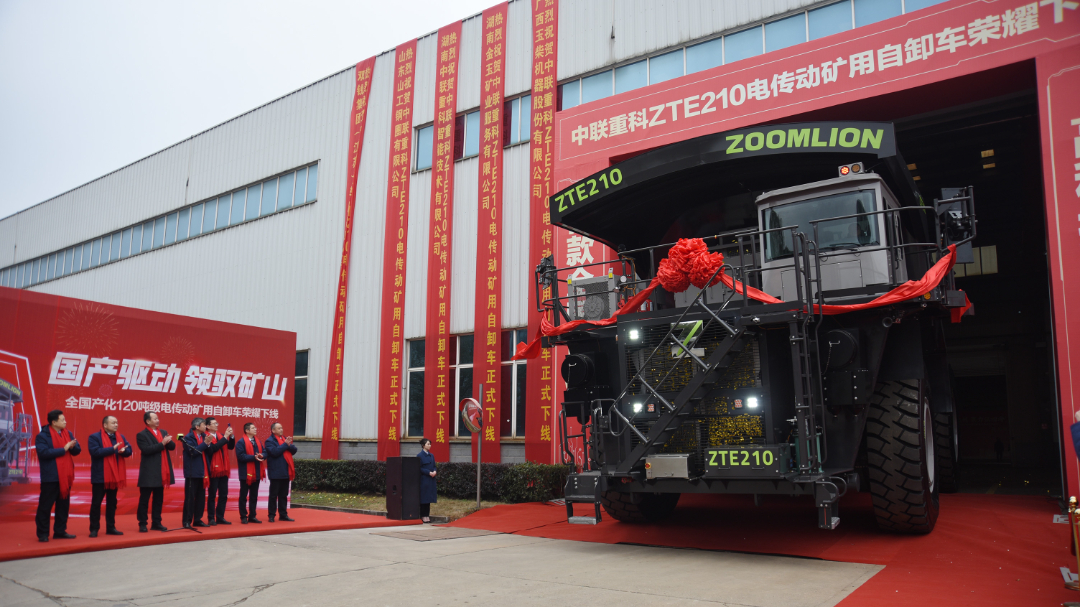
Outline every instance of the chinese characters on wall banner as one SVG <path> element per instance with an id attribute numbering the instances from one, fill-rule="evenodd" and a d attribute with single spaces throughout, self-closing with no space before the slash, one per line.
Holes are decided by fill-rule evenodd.
<path id="1" fill-rule="evenodd" d="M 452 432 L 454 406 L 451 401 L 453 381 L 449 365 L 451 355 L 449 333 L 452 265 L 452 239 L 455 137 L 457 99 L 456 95 L 458 56 L 462 24 L 458 21 L 439 30 L 437 41 L 437 53 L 435 108 L 428 255 L 426 336 L 424 402 L 424 433 L 433 440 L 431 451 L 437 461 L 449 461 L 449 438 Z"/>
<path id="2" fill-rule="evenodd" d="M 503 177 L 503 110 L 507 4 L 502 3 L 484 11 L 482 15 L 480 136 L 475 314 L 474 337 L 474 395 L 479 396 L 479 386 L 483 385 L 483 456 L 485 461 L 501 462 L 500 433 L 501 408 L 511 404 L 502 402 L 501 377 L 502 279 Z"/>
<path id="3" fill-rule="evenodd" d="M 324 459 L 337 459 L 339 455 L 340 422 L 342 385 L 342 370 L 345 341 L 344 333 L 346 319 L 351 240 L 356 194 L 355 190 L 361 157 L 375 58 L 372 57 L 358 64 L 355 69 L 355 88 L 349 122 L 350 128 L 343 246 L 339 270 L 327 383 L 320 457 Z"/>
<path id="4" fill-rule="evenodd" d="M 417 40 L 413 40 L 396 48 L 391 111 L 391 138 L 383 263 L 379 372 L 379 435 L 377 457 L 382 460 L 389 456 L 397 456 L 400 450 L 399 439 L 404 351 L 403 344 L 406 255 L 409 209 L 410 171 L 412 159 L 412 109 Z"/>

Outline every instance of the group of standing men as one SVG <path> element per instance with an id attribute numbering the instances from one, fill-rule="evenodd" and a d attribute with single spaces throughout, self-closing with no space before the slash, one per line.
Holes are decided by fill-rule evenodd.
<path id="1" fill-rule="evenodd" d="M 162 523 L 162 509 L 165 487 L 175 484 L 171 454 L 181 442 L 185 485 L 182 527 L 191 528 L 231 524 L 225 517 L 231 466 L 227 452 L 235 449 L 240 485 L 239 513 L 241 524 L 260 523 L 256 515 L 256 501 L 261 480 L 270 478 L 270 493 L 267 511 L 269 521 L 294 521 L 287 515 L 287 500 L 295 471 L 293 456 L 297 450 L 291 437 L 285 437 L 281 423 L 271 425 L 272 436 L 260 446 L 254 423 L 245 423 L 243 437 L 237 440 L 230 424 L 219 434 L 219 422 L 213 417 L 192 419 L 190 433 L 176 440 L 160 427 L 157 413 L 147 412 L 143 417 L 145 428 L 136 435 L 136 443 L 141 455 L 138 482 L 140 494 L 137 516 L 140 532 L 156 531 L 169 531 Z M 48 423 L 36 437 L 35 446 L 40 468 L 41 486 L 36 519 L 37 535 L 40 542 L 49 542 L 49 519 L 54 507 L 53 539 L 70 539 L 76 536 L 66 532 L 71 490 L 74 481 L 74 457 L 81 454 L 82 447 L 66 427 L 67 423 L 62 410 L 52 410 L 47 417 Z M 133 449 L 126 437 L 118 432 L 119 422 L 115 416 L 108 415 L 102 421 L 101 430 L 90 435 L 88 441 L 91 463 L 92 498 L 90 512 L 90 537 L 97 537 L 100 527 L 102 500 L 106 503 L 106 535 L 124 535 L 116 527 L 117 492 L 127 485 L 126 458 L 132 457 Z M 205 511 L 208 523 L 202 520 Z"/>

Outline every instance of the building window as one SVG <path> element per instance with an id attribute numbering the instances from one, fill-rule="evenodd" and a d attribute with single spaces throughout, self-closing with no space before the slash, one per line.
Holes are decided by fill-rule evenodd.
<path id="1" fill-rule="evenodd" d="M 808 12 L 808 30 L 810 41 L 852 29 L 853 25 L 853 20 L 850 0 L 830 5 L 817 9 Z"/>
<path id="2" fill-rule="evenodd" d="M 689 74 L 714 68 L 724 63 L 724 41 L 721 37 L 716 39 L 692 46 L 686 48 L 686 72 Z"/>
<path id="3" fill-rule="evenodd" d="M 765 52 L 770 52 L 799 44 L 807 41 L 807 25 L 805 13 L 801 13 L 784 19 L 766 23 L 764 27 L 765 41 Z"/>
<path id="4" fill-rule="evenodd" d="M 609 97 L 613 94 L 613 78 L 612 71 L 609 70 L 604 72 L 583 78 L 581 81 L 581 103 L 583 104 Z"/>
<path id="5" fill-rule="evenodd" d="M 476 398 L 473 389 L 473 336 L 469 335 L 451 336 L 452 344 L 450 350 L 453 355 L 452 365 L 454 370 L 456 393 L 453 398 L 454 406 L 454 436 L 461 437 L 470 437 L 472 433 L 468 429 L 462 422 L 460 406 L 462 400 L 466 398 Z"/>
<path id="6" fill-rule="evenodd" d="M 294 407 L 293 436 L 306 436 L 307 394 L 309 351 L 298 351 L 296 355 L 294 385 Z"/>
<path id="7" fill-rule="evenodd" d="M 527 341 L 527 328 L 502 331 L 503 352 L 501 374 L 501 388 L 500 401 L 502 405 L 502 417 L 500 425 L 500 435 L 504 437 L 525 437 L 525 403 L 526 361 L 512 361 L 511 357 L 516 353 L 517 344 Z"/>
<path id="8" fill-rule="evenodd" d="M 480 147 L 480 112 L 476 111 L 465 114 L 465 128 L 463 154 L 462 158 L 466 158 L 479 155 Z"/>
<path id="9" fill-rule="evenodd" d="M 649 83 L 653 84 L 666 81 L 684 75 L 685 68 L 684 61 L 684 49 L 678 49 L 678 50 L 654 57 L 649 59 Z"/>
<path id="10" fill-rule="evenodd" d="M 724 37 L 724 63 L 728 64 L 762 54 L 764 50 L 762 27 L 758 26 L 753 28 Z"/>
<path id="11" fill-rule="evenodd" d="M 617 94 L 644 87 L 648 84 L 648 72 L 647 61 L 640 61 L 619 67 L 614 70 L 614 80 L 615 94 Z"/>
<path id="12" fill-rule="evenodd" d="M 415 161 L 414 166 L 417 171 L 431 168 L 433 155 L 433 140 L 434 126 L 430 125 L 422 128 L 416 129 Z"/>
<path id="13" fill-rule="evenodd" d="M 314 164 L 203 202 L 180 209 L 90 241 L 25 262 L 25 267 L 18 265 L 0 269 L 0 285 L 22 288 L 31 286 L 164 246 L 168 246 L 202 234 L 287 209 L 316 200 L 318 164 Z"/>
<path id="14" fill-rule="evenodd" d="M 504 108 L 504 147 L 521 143 L 528 142 L 530 138 L 531 94 L 505 101 Z"/>
<path id="15" fill-rule="evenodd" d="M 855 27 L 860 27 L 902 14 L 903 10 L 903 0 L 853 0 L 854 6 L 854 21 Z"/>
<path id="16" fill-rule="evenodd" d="M 406 422 L 406 429 L 405 436 L 415 438 L 423 437 L 424 430 L 424 376 L 425 344 L 424 340 L 407 341 L 408 357 L 406 392 L 404 400 L 406 404 L 406 410 L 404 415 Z"/>
<path id="17" fill-rule="evenodd" d="M 570 109 L 581 104 L 580 95 L 580 80 L 574 80 L 558 87 L 558 110 Z"/>

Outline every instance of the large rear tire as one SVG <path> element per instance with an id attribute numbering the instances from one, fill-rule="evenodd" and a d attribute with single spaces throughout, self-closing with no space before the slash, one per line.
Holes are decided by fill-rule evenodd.
<path id="1" fill-rule="evenodd" d="M 955 413 L 939 413 L 933 415 L 934 423 L 936 466 L 936 482 L 939 493 L 956 493 L 958 489 L 958 440 Z"/>
<path id="2" fill-rule="evenodd" d="M 656 522 L 669 516 L 674 510 L 679 500 L 681 494 L 675 493 L 628 493 L 613 491 L 601 492 L 601 504 L 609 516 L 621 522 L 634 523 L 647 523 Z"/>
<path id="3" fill-rule="evenodd" d="M 899 533 L 916 534 L 928 534 L 935 526 L 939 509 L 937 488 L 935 484 L 936 463 L 933 424 L 927 395 L 920 380 L 886 382 L 880 384 L 871 399 L 866 429 L 866 442 L 870 487 L 874 509 L 878 525 L 881 529 Z"/>

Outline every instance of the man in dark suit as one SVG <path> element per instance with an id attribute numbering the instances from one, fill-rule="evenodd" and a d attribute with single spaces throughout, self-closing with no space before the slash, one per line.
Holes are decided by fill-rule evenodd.
<path id="1" fill-rule="evenodd" d="M 267 458 L 267 475 L 270 480 L 270 487 L 268 503 L 268 521 L 275 522 L 275 513 L 280 513 L 280 521 L 295 521 L 287 516 L 287 499 L 289 494 L 291 482 L 295 477 L 295 470 L 293 456 L 298 449 L 293 443 L 292 437 L 284 437 L 282 424 L 274 423 L 271 427 L 272 436 L 266 441 L 264 450 Z"/>
<path id="2" fill-rule="evenodd" d="M 218 433 L 218 421 L 212 416 L 206 418 L 206 434 L 212 441 L 207 449 L 206 457 L 209 468 L 208 474 L 209 480 L 206 511 L 209 525 L 214 526 L 219 524 L 232 525 L 224 517 L 228 494 L 228 488 L 231 469 L 228 452 L 235 449 L 236 442 L 231 423 L 222 434 Z"/>
<path id="3" fill-rule="evenodd" d="M 183 463 L 185 482 L 185 493 L 183 513 L 183 527 L 189 529 L 196 527 L 207 527 L 202 518 L 206 502 L 206 494 L 205 490 L 208 483 L 206 454 L 210 446 L 210 440 L 205 433 L 205 420 L 199 416 L 192 420 L 190 432 L 180 440 L 183 446 Z"/>
<path id="4" fill-rule="evenodd" d="M 115 516 L 117 505 L 117 490 L 127 486 L 127 471 L 125 459 L 131 457 L 133 451 L 126 437 L 117 433 L 119 420 L 114 416 L 108 415 L 103 418 L 101 431 L 90 435 L 88 439 L 88 448 L 91 458 L 92 499 L 90 509 L 90 537 L 96 538 L 100 529 L 101 503 L 104 498 L 106 502 L 106 535 L 124 535 L 116 529 Z"/>
<path id="5" fill-rule="evenodd" d="M 74 478 L 74 462 L 73 457 L 81 453 L 81 448 L 70 432 L 66 431 L 66 420 L 61 410 L 52 410 L 47 415 L 48 425 L 44 426 L 35 439 L 35 447 L 39 463 L 40 477 L 40 492 L 36 518 L 37 535 L 40 542 L 49 542 L 49 524 L 50 514 L 55 503 L 55 518 L 53 528 L 53 538 L 58 539 L 71 539 L 76 536 L 67 533 L 66 528 L 70 504 L 70 493 Z"/>
<path id="6" fill-rule="evenodd" d="M 165 431 L 159 429 L 158 414 L 147 411 L 144 415 L 145 429 L 137 434 L 137 445 L 141 453 L 140 467 L 138 485 L 140 489 L 140 497 L 137 515 L 140 532 L 147 533 L 147 511 L 151 498 L 153 499 L 152 514 L 152 529 L 165 532 L 167 528 L 163 526 L 161 520 L 164 487 L 175 483 L 170 451 L 174 451 L 176 447 L 172 437 Z"/>
<path id="7" fill-rule="evenodd" d="M 243 428 L 244 436 L 236 445 L 236 454 L 238 465 L 238 475 L 240 483 L 240 495 L 238 503 L 241 524 L 256 523 L 262 523 L 256 516 L 256 510 L 258 491 L 261 479 L 265 478 L 264 456 L 256 435 L 256 425 L 250 422 L 245 424 Z"/>

